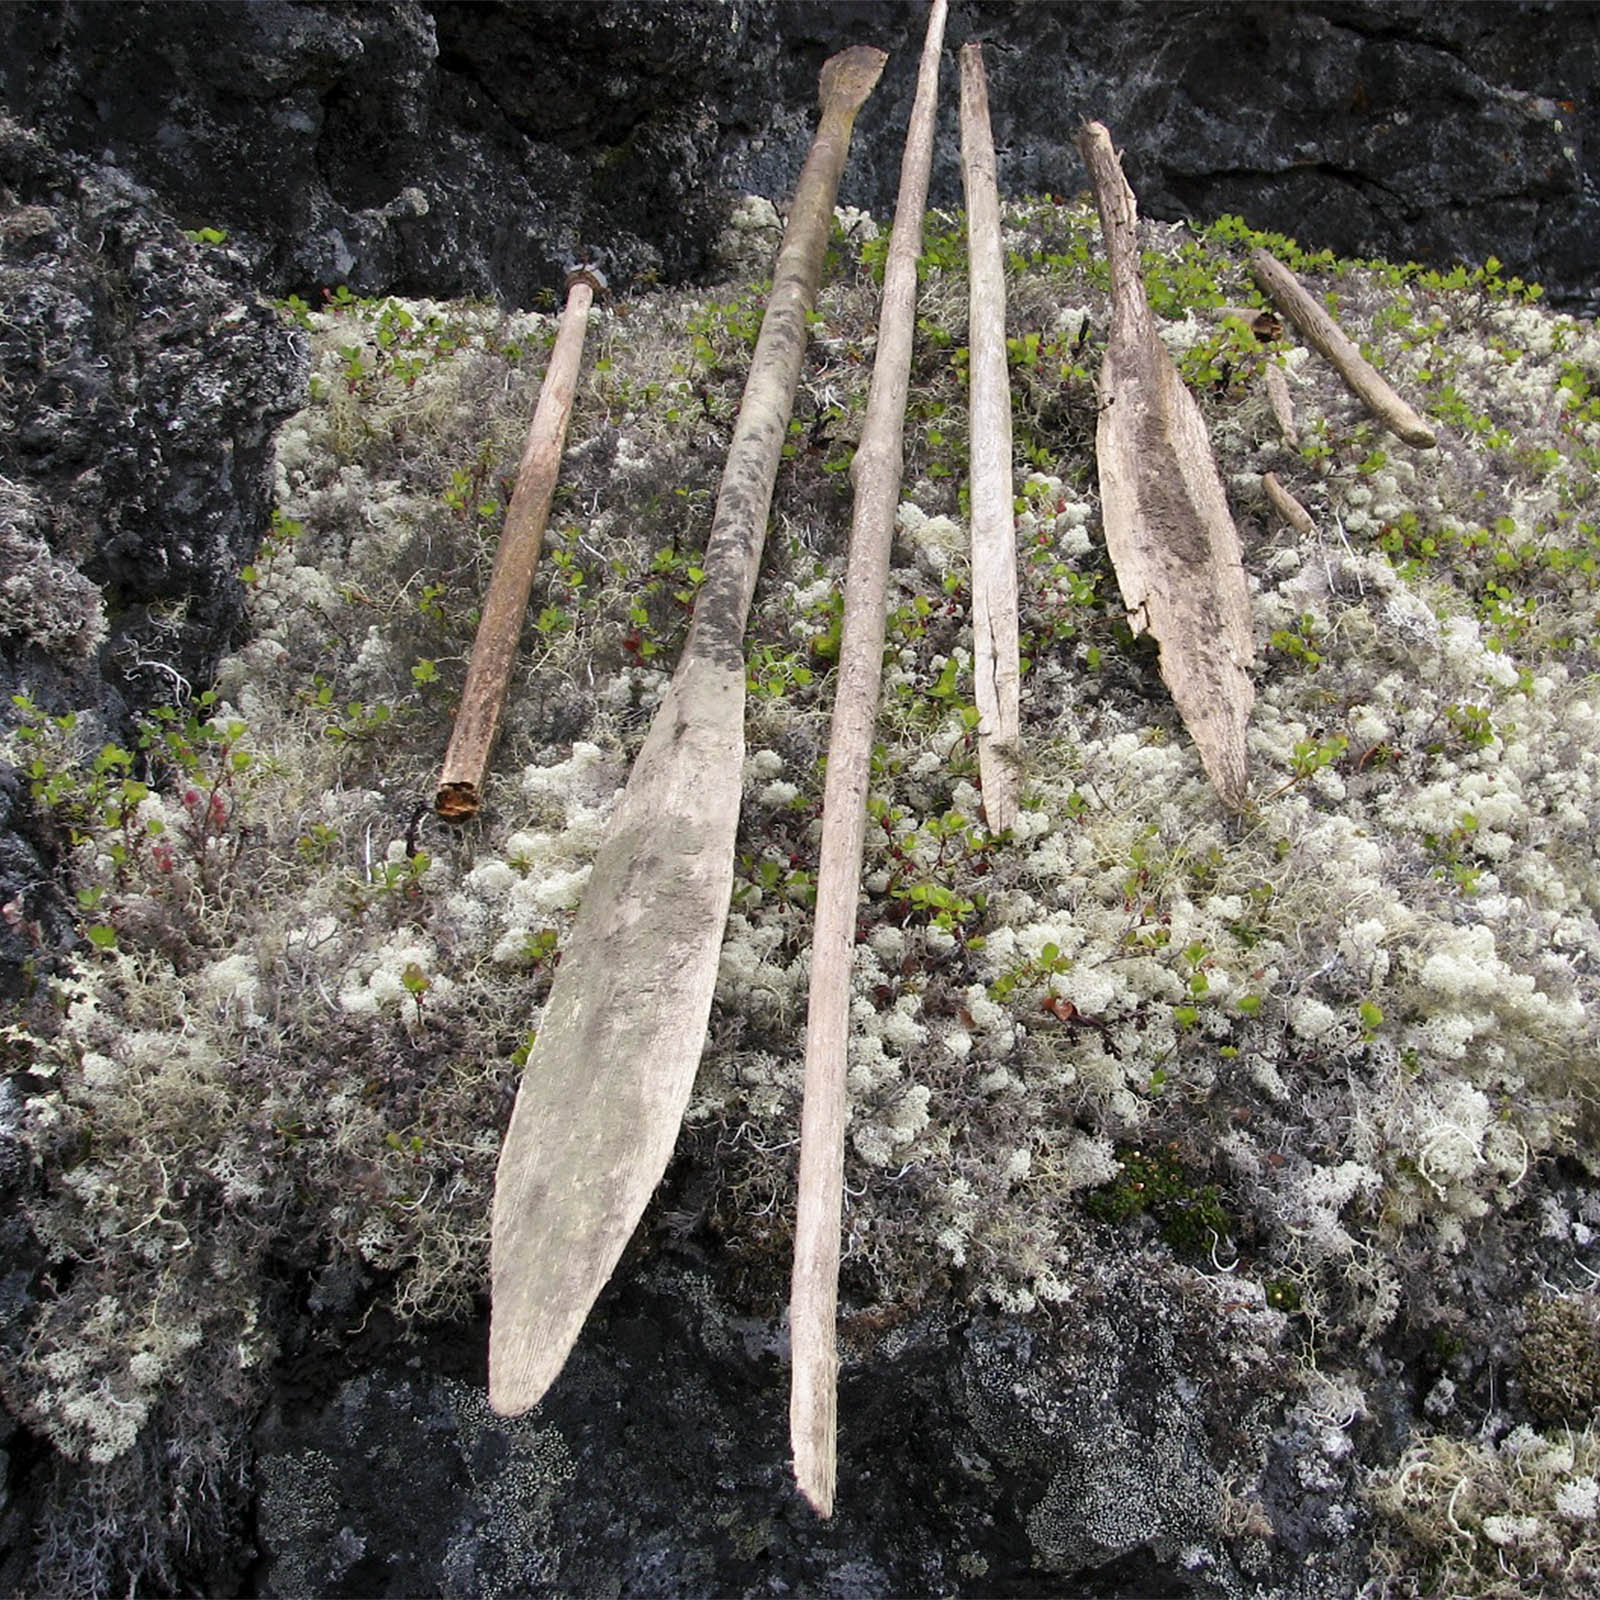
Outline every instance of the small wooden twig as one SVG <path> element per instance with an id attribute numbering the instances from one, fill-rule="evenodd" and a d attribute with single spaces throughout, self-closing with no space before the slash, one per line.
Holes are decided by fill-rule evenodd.
<path id="1" fill-rule="evenodd" d="M 961 50 L 960 120 L 969 245 L 970 475 L 973 655 L 980 778 L 986 824 L 995 833 L 1015 825 L 1021 787 L 1020 674 L 1010 392 L 1006 343 L 1006 303 L 996 168 L 981 44 L 969 41 Z"/>
<path id="2" fill-rule="evenodd" d="M 1112 326 L 1100 373 L 1096 452 L 1107 546 L 1134 632 L 1148 630 L 1160 645 L 1160 670 L 1214 786 L 1229 808 L 1243 808 L 1249 787 L 1245 731 L 1255 692 L 1246 671 L 1253 658 L 1251 607 L 1241 548 L 1202 417 L 1156 331 L 1141 278 L 1136 205 L 1106 128 L 1089 122 L 1077 138 L 1094 189 L 1112 273 Z"/>
<path id="3" fill-rule="evenodd" d="M 849 997 L 873 735 L 881 683 L 887 577 L 903 464 L 903 433 L 915 321 L 916 273 L 932 155 L 939 63 L 948 0 L 933 0 L 902 163 L 899 193 L 884 279 L 876 353 L 862 433 L 851 471 L 855 490 L 836 693 L 828 754 L 809 1003 L 790 1320 L 792 1363 L 790 1422 L 797 1485 L 819 1515 L 831 1515 L 836 1482 L 836 1318 L 842 1213 Z"/>
<path id="4" fill-rule="evenodd" d="M 745 670 L 743 636 L 833 217 L 833 208 L 856 114 L 881 75 L 884 53 L 859 45 L 830 58 L 821 72 L 821 122 L 796 190 L 720 486 L 687 642 L 602 842 L 525 1068 L 497 1170 L 491 1248 L 490 1405 L 502 1415 L 517 1415 L 537 1403 L 557 1375 L 667 1167 L 702 1054 L 730 901 L 744 753 Z"/>
<path id="5" fill-rule="evenodd" d="M 1316 528 L 1313 520 L 1303 504 L 1289 491 L 1285 488 L 1273 472 L 1264 474 L 1263 483 L 1270 503 L 1282 518 L 1299 533 L 1306 536 L 1315 536 Z"/>
<path id="6" fill-rule="evenodd" d="M 1422 449 L 1436 447 L 1436 435 L 1423 419 L 1396 393 L 1286 266 L 1262 248 L 1251 254 L 1251 270 L 1258 284 L 1297 326 L 1306 339 L 1332 363 L 1346 383 L 1380 423 L 1405 442 Z"/>
<path id="7" fill-rule="evenodd" d="M 571 413 L 590 307 L 597 291 L 605 290 L 605 279 L 596 267 L 582 265 L 568 276 L 566 307 L 533 417 L 483 605 L 465 684 L 436 792 L 435 809 L 449 821 L 463 821 L 478 812 L 491 755 L 499 733 L 532 583 L 535 576 Z"/>
<path id="8" fill-rule="evenodd" d="M 1265 368 L 1265 382 L 1270 405 L 1283 438 L 1290 448 L 1299 451 L 1301 443 L 1296 420 L 1293 401 L 1283 369 L 1274 360 L 1269 360 Z"/>

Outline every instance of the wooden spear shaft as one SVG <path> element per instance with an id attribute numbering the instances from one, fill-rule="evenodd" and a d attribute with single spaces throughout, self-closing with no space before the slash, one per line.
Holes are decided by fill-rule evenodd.
<path id="1" fill-rule="evenodd" d="M 978 714 L 978 753 L 985 819 L 992 833 L 1014 826 L 1019 808 L 1021 771 L 1019 638 L 1012 459 L 1012 419 L 1006 344 L 1006 303 L 996 168 L 981 43 L 971 42 L 961 48 L 960 123 L 969 244 L 970 478 L 974 688 Z"/>
<path id="2" fill-rule="evenodd" d="M 849 995 L 873 733 L 880 690 L 888 567 L 903 466 L 903 432 L 915 320 L 916 276 L 931 161 L 946 0 L 933 0 L 907 137 L 880 312 L 877 350 L 861 438 L 852 467 L 855 496 L 843 611 L 838 680 L 828 756 L 809 1004 L 791 1310 L 791 1438 L 798 1487 L 821 1516 L 831 1515 L 836 1479 L 836 1315 L 842 1206 Z"/>
<path id="3" fill-rule="evenodd" d="M 861 45 L 829 58 L 820 77 L 820 124 L 796 191 L 719 491 L 688 640 L 603 839 L 527 1062 L 497 1171 L 491 1244 L 490 1406 L 513 1416 L 535 1405 L 554 1381 L 667 1167 L 704 1045 L 731 894 L 744 750 L 745 669 L 742 638 L 762 552 L 772 497 L 855 116 L 881 75 L 884 53 Z"/>
<path id="4" fill-rule="evenodd" d="M 1251 254 L 1250 266 L 1257 283 L 1295 324 L 1307 340 L 1332 363 L 1350 389 L 1358 396 L 1377 420 L 1406 443 L 1421 448 L 1435 448 L 1437 441 L 1434 432 L 1363 356 L 1328 313 L 1312 297 L 1288 268 L 1262 248 Z"/>
<path id="5" fill-rule="evenodd" d="M 435 806 L 441 817 L 461 822 L 478 812 L 492 751 L 499 733 L 532 583 L 536 572 L 570 418 L 590 307 L 606 281 L 596 268 L 585 266 L 568 275 L 565 311 L 532 420 L 485 599 L 459 707 L 437 787 Z"/>

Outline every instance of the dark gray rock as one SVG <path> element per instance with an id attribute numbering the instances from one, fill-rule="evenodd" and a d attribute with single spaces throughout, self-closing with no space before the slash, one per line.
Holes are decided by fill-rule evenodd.
<path id="1" fill-rule="evenodd" d="M 884 214 L 891 209 L 924 9 L 905 0 L 683 0 L 639 6 L 552 0 L 514 5 L 431 0 L 294 6 L 267 0 L 254 5 L 17 4 L 0 13 L 0 100 L 59 143 L 127 168 L 189 225 L 226 226 L 254 258 L 260 283 L 277 292 L 345 282 L 360 290 L 494 295 L 519 304 L 560 284 L 564 262 L 586 248 L 603 250 L 623 284 L 702 273 L 731 189 L 786 196 L 809 137 L 818 65 L 848 42 L 876 42 L 894 53 L 885 82 L 865 108 L 842 198 Z M 1085 115 L 1111 125 L 1146 213 L 1169 219 L 1239 212 L 1253 223 L 1342 251 L 1443 262 L 1491 256 L 1570 301 L 1595 293 L 1597 192 L 1591 176 L 1600 19 L 1593 7 L 1539 3 L 1439 7 L 1408 0 L 1304 4 L 1020 4 L 975 0 L 953 7 L 948 44 L 986 38 L 1002 186 L 1013 192 L 1075 192 L 1084 185 L 1071 137 Z M 954 96 L 946 95 L 933 202 L 959 205 Z"/>
<path id="2" fill-rule="evenodd" d="M 560 1380 L 534 1414 L 508 1422 L 487 1412 L 481 1326 L 441 1333 L 408 1359 L 396 1349 L 364 1369 L 311 1360 L 296 1367 L 257 1435 L 262 1593 L 277 1595 L 886 1595 L 1140 1596 L 1337 1595 L 1353 1585 L 1355 1544 L 1315 1533 L 1269 1553 L 1268 1524 L 1241 1517 L 1232 1490 L 1259 1477 L 1266 1439 L 1294 1384 L 1276 1340 L 1282 1319 L 1218 1318 L 1214 1290 L 1148 1259 L 1086 1262 L 1083 1292 L 1047 1319 L 937 1313 L 872 1332 L 846 1308 L 846 1357 L 841 1375 L 840 1494 L 833 1519 L 820 1522 L 797 1498 L 789 1473 L 782 1319 L 751 1314 L 707 1257 L 647 1246 L 603 1298 Z M 1299 1503 L 1298 1451 L 1286 1445 L 1273 1458 L 1286 1502 Z"/>
<path id="3" fill-rule="evenodd" d="M 63 694 L 66 684 L 104 675 L 115 692 L 107 707 L 172 701 L 184 683 L 204 685 L 236 633 L 242 597 L 239 575 L 269 521 L 272 434 L 304 400 L 305 357 L 277 314 L 250 291 L 243 259 L 190 241 L 143 190 L 117 169 L 89 169 L 55 155 L 36 136 L 0 118 L 0 192 L 7 210 L 0 243 L 0 550 L 9 558 L 0 577 L 0 688 L 31 690 L 42 703 L 97 704 L 100 693 Z"/>

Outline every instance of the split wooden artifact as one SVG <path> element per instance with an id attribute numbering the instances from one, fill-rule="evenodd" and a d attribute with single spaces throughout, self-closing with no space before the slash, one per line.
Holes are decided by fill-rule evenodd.
<path id="1" fill-rule="evenodd" d="M 1136 204 L 1106 128 L 1087 122 L 1077 139 L 1095 194 L 1112 273 L 1112 324 L 1098 382 L 1099 410 L 1096 450 L 1106 542 L 1133 632 L 1148 631 L 1160 645 L 1160 670 L 1213 784 L 1225 804 L 1236 811 L 1246 805 L 1249 779 L 1245 731 L 1255 692 L 1246 671 L 1254 659 L 1251 608 L 1239 537 L 1232 519 L 1201 413 L 1157 334 L 1140 275 Z"/>
<path id="2" fill-rule="evenodd" d="M 877 349 L 861 437 L 851 470 L 855 494 L 844 600 L 837 686 L 827 763 L 807 1031 L 798 1195 L 790 1315 L 792 1362 L 790 1421 L 796 1478 L 800 1491 L 821 1516 L 831 1515 L 836 1479 L 836 1316 L 841 1225 L 850 986 L 873 735 L 881 685 L 887 579 L 903 466 L 903 432 L 915 320 L 916 276 L 931 161 L 946 0 L 933 0 L 908 131 L 879 317 Z"/>
<path id="3" fill-rule="evenodd" d="M 855 116 L 881 75 L 885 54 L 861 45 L 832 57 L 821 71 L 821 122 L 796 191 L 719 491 L 688 641 L 601 845 L 525 1069 L 498 1167 L 493 1217 L 489 1397 L 495 1411 L 512 1416 L 535 1406 L 557 1375 L 667 1166 L 703 1049 L 731 892 L 744 748 L 745 673 L 743 635 L 765 538 L 770 505 Z"/>
<path id="4" fill-rule="evenodd" d="M 492 751 L 499 733 L 531 587 L 536 572 L 570 418 L 589 311 L 596 293 L 605 291 L 605 278 L 594 266 L 581 266 L 568 276 L 566 306 L 530 428 L 485 599 L 459 707 L 437 787 L 435 807 L 447 820 L 462 821 L 478 812 Z"/>
<path id="5" fill-rule="evenodd" d="M 996 169 L 981 44 L 971 41 L 961 48 L 960 126 L 969 242 L 970 504 L 974 678 L 980 779 L 986 824 L 993 833 L 1014 826 L 1018 812 L 1023 764 L 1020 725 L 1020 658 L 1013 485 L 1011 406 L 1006 340 L 1006 304 Z"/>
<path id="6" fill-rule="evenodd" d="M 1334 365 L 1349 388 L 1359 397 L 1376 419 L 1404 442 L 1420 448 L 1436 447 L 1436 435 L 1421 417 L 1396 393 L 1286 266 L 1264 249 L 1256 249 L 1250 259 L 1252 273 L 1261 288 L 1295 324 L 1307 341 Z"/>

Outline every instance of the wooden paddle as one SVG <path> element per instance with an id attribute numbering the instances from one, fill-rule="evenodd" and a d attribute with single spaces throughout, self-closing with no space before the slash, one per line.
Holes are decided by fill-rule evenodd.
<path id="1" fill-rule="evenodd" d="M 669 1160 L 703 1048 L 731 891 L 744 747 L 745 668 L 741 643 L 763 547 L 771 501 L 854 119 L 882 72 L 884 53 L 861 45 L 830 58 L 821 72 L 821 121 L 796 192 L 719 492 L 688 641 L 602 842 L 525 1071 L 498 1167 L 493 1220 L 489 1395 L 496 1412 L 514 1416 L 536 1404 L 560 1371 L 591 1307 L 619 1258 Z"/>
<path id="2" fill-rule="evenodd" d="M 590 308 L 596 292 L 605 290 L 605 279 L 598 269 L 584 265 L 568 275 L 565 313 L 540 391 L 482 609 L 461 700 L 437 788 L 435 806 L 441 817 L 461 822 L 478 812 L 490 758 L 499 732 L 532 583 L 537 567 L 569 422 Z"/>
<path id="3" fill-rule="evenodd" d="M 1106 542 L 1133 632 L 1149 631 L 1160 645 L 1160 670 L 1213 783 L 1227 807 L 1242 809 L 1248 792 L 1246 727 L 1255 692 L 1246 671 L 1253 659 L 1251 606 L 1239 538 L 1230 513 L 1203 419 L 1156 331 L 1141 279 L 1135 201 L 1105 126 L 1087 122 L 1076 140 L 1093 184 L 1112 273 L 1112 325 L 1098 381 L 1099 409 L 1096 450 Z"/>
<path id="4" fill-rule="evenodd" d="M 970 42 L 961 48 L 960 122 L 969 247 L 970 499 L 974 693 L 978 712 L 978 754 L 985 822 L 996 833 L 1014 825 L 1018 813 L 1023 762 L 1020 729 L 1020 664 L 1013 479 L 1011 405 L 1006 342 L 1006 302 L 996 168 L 981 43 Z"/>
<path id="5" fill-rule="evenodd" d="M 836 1475 L 836 1311 L 841 1228 L 850 977 L 863 849 L 872 740 L 881 684 L 887 578 L 903 465 L 903 432 L 915 320 L 916 272 L 930 170 L 946 0 L 933 0 L 904 154 L 880 312 L 877 349 L 861 437 L 852 467 L 855 495 L 844 600 L 838 678 L 827 765 L 806 1047 L 800 1164 L 791 1301 L 791 1435 L 797 1484 L 820 1516 L 831 1515 Z"/>

